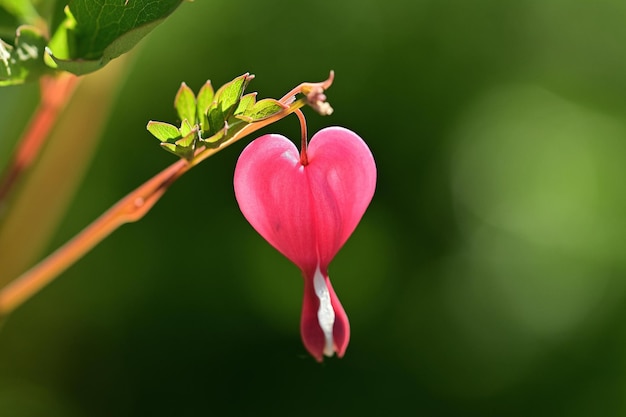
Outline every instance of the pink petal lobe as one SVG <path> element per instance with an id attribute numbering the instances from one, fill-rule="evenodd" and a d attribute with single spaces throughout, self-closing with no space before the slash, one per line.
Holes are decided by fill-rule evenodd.
<path id="1" fill-rule="evenodd" d="M 317 264 L 317 256 L 313 214 L 311 210 L 311 195 L 304 168 L 301 164 L 298 150 L 291 141 L 280 135 L 271 134 L 262 136 L 249 144 L 240 155 L 235 171 L 234 180 L 235 195 L 243 214 L 253 227 L 273 246 L 302 269 L 313 270 Z"/>
<path id="2" fill-rule="evenodd" d="M 315 219 L 315 230 L 321 267 L 325 268 L 350 236 L 360 221 L 374 194 L 376 182 L 376 166 L 371 152 L 363 140 L 350 130 L 340 127 L 330 127 L 321 130 L 311 138 L 307 152 L 309 163 L 306 168 L 312 196 L 313 212 Z"/>

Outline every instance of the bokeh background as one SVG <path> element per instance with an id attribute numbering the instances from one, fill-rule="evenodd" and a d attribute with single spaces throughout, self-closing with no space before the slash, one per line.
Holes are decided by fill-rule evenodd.
<path id="1" fill-rule="evenodd" d="M 279 97 L 302 81 L 319 81 L 334 68 L 337 81 L 327 93 L 336 113 L 326 118 L 307 111 L 310 133 L 329 125 L 342 125 L 359 133 L 369 144 L 377 162 L 379 177 L 376 195 L 360 226 L 331 265 L 331 278 L 352 323 L 352 339 L 345 357 L 318 364 L 305 353 L 299 334 L 302 282 L 299 271 L 257 235 L 239 212 L 231 184 L 236 158 L 246 143 L 235 144 L 182 177 L 140 223 L 124 226 L 8 319 L 0 331 L 0 417 L 296 415 L 301 416 L 626 416 L 626 46 L 626 3 L 616 0 L 447 0 L 238 1 L 199 0 L 182 6 L 132 53 L 116 85 L 118 90 L 93 160 L 46 252 L 63 243 L 125 194 L 175 160 L 144 128 L 149 119 L 176 122 L 172 101 L 181 80 L 197 90 L 209 77 L 217 86 L 249 70 L 257 76 L 249 88 L 261 97 Z M 36 92 L 33 86 L 3 89 L 0 95 L 6 129 L 14 136 Z M 296 139 L 300 131 L 295 116 L 269 128 Z M 12 145 L 1 139 L 3 152 Z"/>

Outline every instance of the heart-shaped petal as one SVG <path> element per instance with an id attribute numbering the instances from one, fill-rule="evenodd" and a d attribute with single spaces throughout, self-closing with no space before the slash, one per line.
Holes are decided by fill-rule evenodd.
<path id="1" fill-rule="evenodd" d="M 300 155 L 294 144 L 283 136 L 271 134 L 260 137 L 247 146 L 239 157 L 234 178 L 235 193 L 242 213 L 255 229 L 273 246 L 302 269 L 312 273 L 318 265 L 324 270 L 356 227 L 373 196 L 376 180 L 376 168 L 371 152 L 363 140 L 353 132 L 341 127 L 330 127 L 320 131 L 311 138 L 307 152 L 309 165 L 303 166 L 300 162 Z"/>

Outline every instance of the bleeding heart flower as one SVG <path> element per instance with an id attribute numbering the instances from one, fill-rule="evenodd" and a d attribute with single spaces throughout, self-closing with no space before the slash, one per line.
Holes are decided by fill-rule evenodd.
<path id="1" fill-rule="evenodd" d="M 373 157 L 365 142 L 355 133 L 340 127 L 331 127 L 322 130 L 313 136 L 307 149 L 301 155 L 290 140 L 280 135 L 271 134 L 260 137 L 248 145 L 240 156 L 235 170 L 234 181 L 235 194 L 242 213 L 255 229 L 272 245 L 301 269 L 304 277 L 304 297 L 301 324 L 302 339 L 308 351 L 319 361 L 336 353 L 341 358 L 347 347 L 350 332 L 348 319 L 332 287 L 327 273 L 328 265 L 355 229 L 373 196 L 376 182 L 376 169 Z"/>

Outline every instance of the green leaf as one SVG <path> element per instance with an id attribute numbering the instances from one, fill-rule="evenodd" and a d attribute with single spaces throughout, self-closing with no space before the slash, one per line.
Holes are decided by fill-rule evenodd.
<path id="1" fill-rule="evenodd" d="M 244 95 L 239 102 L 238 105 L 233 114 L 238 115 L 244 113 L 247 109 L 255 104 L 257 94 L 258 93 L 255 92 Z"/>
<path id="2" fill-rule="evenodd" d="M 198 119 L 202 120 L 201 116 L 205 115 L 210 106 L 213 101 L 213 96 L 215 95 L 213 91 L 213 86 L 211 85 L 211 81 L 207 81 L 202 87 L 198 93 L 198 96 L 196 105 L 198 108 Z"/>
<path id="3" fill-rule="evenodd" d="M 216 134 L 226 126 L 226 120 L 228 120 L 240 103 L 244 89 L 253 77 L 246 73 L 225 84 L 218 89 L 214 96 L 212 103 L 208 108 L 207 113 L 207 118 L 202 130 L 207 133 L 208 137 L 214 136 Z M 251 100 L 248 97 L 246 101 Z"/>
<path id="4" fill-rule="evenodd" d="M 260 121 L 279 113 L 284 110 L 284 106 L 278 100 L 272 99 L 264 99 L 259 101 L 255 104 L 247 109 L 243 114 L 237 117 L 245 121 L 252 122 Z"/>
<path id="5" fill-rule="evenodd" d="M 208 121 L 209 127 L 208 132 L 211 137 L 224 128 L 225 123 L 225 119 L 220 107 L 216 105 L 212 105 L 209 109 L 208 114 Z"/>
<path id="6" fill-rule="evenodd" d="M 37 78 L 44 73 L 50 71 L 44 64 L 43 57 L 46 41 L 44 37 L 37 28 L 29 26 L 20 26 L 17 30 L 14 46 L 0 40 L 0 86 L 19 84 Z"/>
<path id="7" fill-rule="evenodd" d="M 161 145 L 164 149 L 179 157 L 184 159 L 189 160 L 193 159 L 194 153 L 194 146 L 185 147 L 181 146 L 176 143 L 172 143 L 162 142 Z M 195 136 L 192 133 L 191 136 Z"/>
<path id="8" fill-rule="evenodd" d="M 209 126 L 209 120 L 207 114 L 205 113 L 200 116 L 199 124 L 201 132 L 208 132 L 210 127 Z"/>
<path id="9" fill-rule="evenodd" d="M 66 6 L 63 11 L 65 17 L 58 25 L 51 38 L 44 58 L 47 65 L 53 68 L 57 68 L 57 62 L 66 61 L 71 62 L 69 60 L 72 50 L 74 50 L 73 43 L 74 36 L 72 35 L 77 23 L 68 6 Z"/>
<path id="10" fill-rule="evenodd" d="M 199 140 L 207 146 L 207 147 L 211 147 L 215 145 L 225 138 L 226 134 L 224 129 L 221 129 L 221 130 L 205 139 L 201 139 Z"/>
<path id="11" fill-rule="evenodd" d="M 167 123 L 155 121 L 149 121 L 147 128 L 148 131 L 159 140 L 162 142 L 171 142 L 181 137 L 180 131 L 177 127 Z"/>
<path id="12" fill-rule="evenodd" d="M 197 130 L 192 130 L 194 131 L 190 131 L 187 135 L 175 142 L 176 145 L 183 148 L 193 148 L 197 137 Z"/>
<path id="13" fill-rule="evenodd" d="M 228 118 L 232 113 L 239 102 L 247 85 L 253 77 L 248 73 L 246 73 L 225 84 L 219 89 L 215 95 L 214 102 L 217 102 L 225 118 Z"/>
<path id="14" fill-rule="evenodd" d="M 192 90 L 183 82 L 180 87 L 177 93 L 174 101 L 174 105 L 177 111 L 180 121 L 187 120 L 190 124 L 194 125 L 196 120 L 196 99 L 194 94 Z"/>
<path id="15" fill-rule="evenodd" d="M 207 112 L 212 103 L 214 96 L 214 91 L 210 81 L 207 81 L 202 87 L 198 93 L 196 106 L 197 108 L 197 117 L 203 131 L 208 130 L 208 121 Z"/>
<path id="16" fill-rule="evenodd" d="M 186 136 L 193 130 L 195 130 L 190 124 L 187 119 L 184 119 L 181 124 L 181 128 L 179 129 L 181 136 Z"/>
<path id="17" fill-rule="evenodd" d="M 193 158 L 198 138 L 198 132 L 197 128 L 192 128 L 185 118 L 179 129 L 172 125 L 167 123 L 152 121 L 148 122 L 147 129 L 156 137 L 161 141 L 161 146 L 168 151 L 182 158 L 189 160 Z"/>
<path id="18" fill-rule="evenodd" d="M 58 31 L 67 33 L 54 34 L 50 46 L 49 56 L 51 60 L 50 64 L 60 69 L 80 75 L 97 70 L 105 65 L 111 60 L 130 50 L 179 6 L 183 0 L 70 0 L 66 21 L 60 25 Z"/>
<path id="19" fill-rule="evenodd" d="M 172 143 L 162 142 L 161 145 L 164 149 L 174 154 L 175 155 L 179 156 L 179 154 L 177 152 L 177 148 L 176 144 Z"/>
<path id="20" fill-rule="evenodd" d="M 196 146 L 197 140 L 197 130 L 194 129 L 182 138 L 173 143 L 166 142 L 162 142 L 161 145 L 163 148 L 179 157 L 189 160 L 193 158 Z"/>

